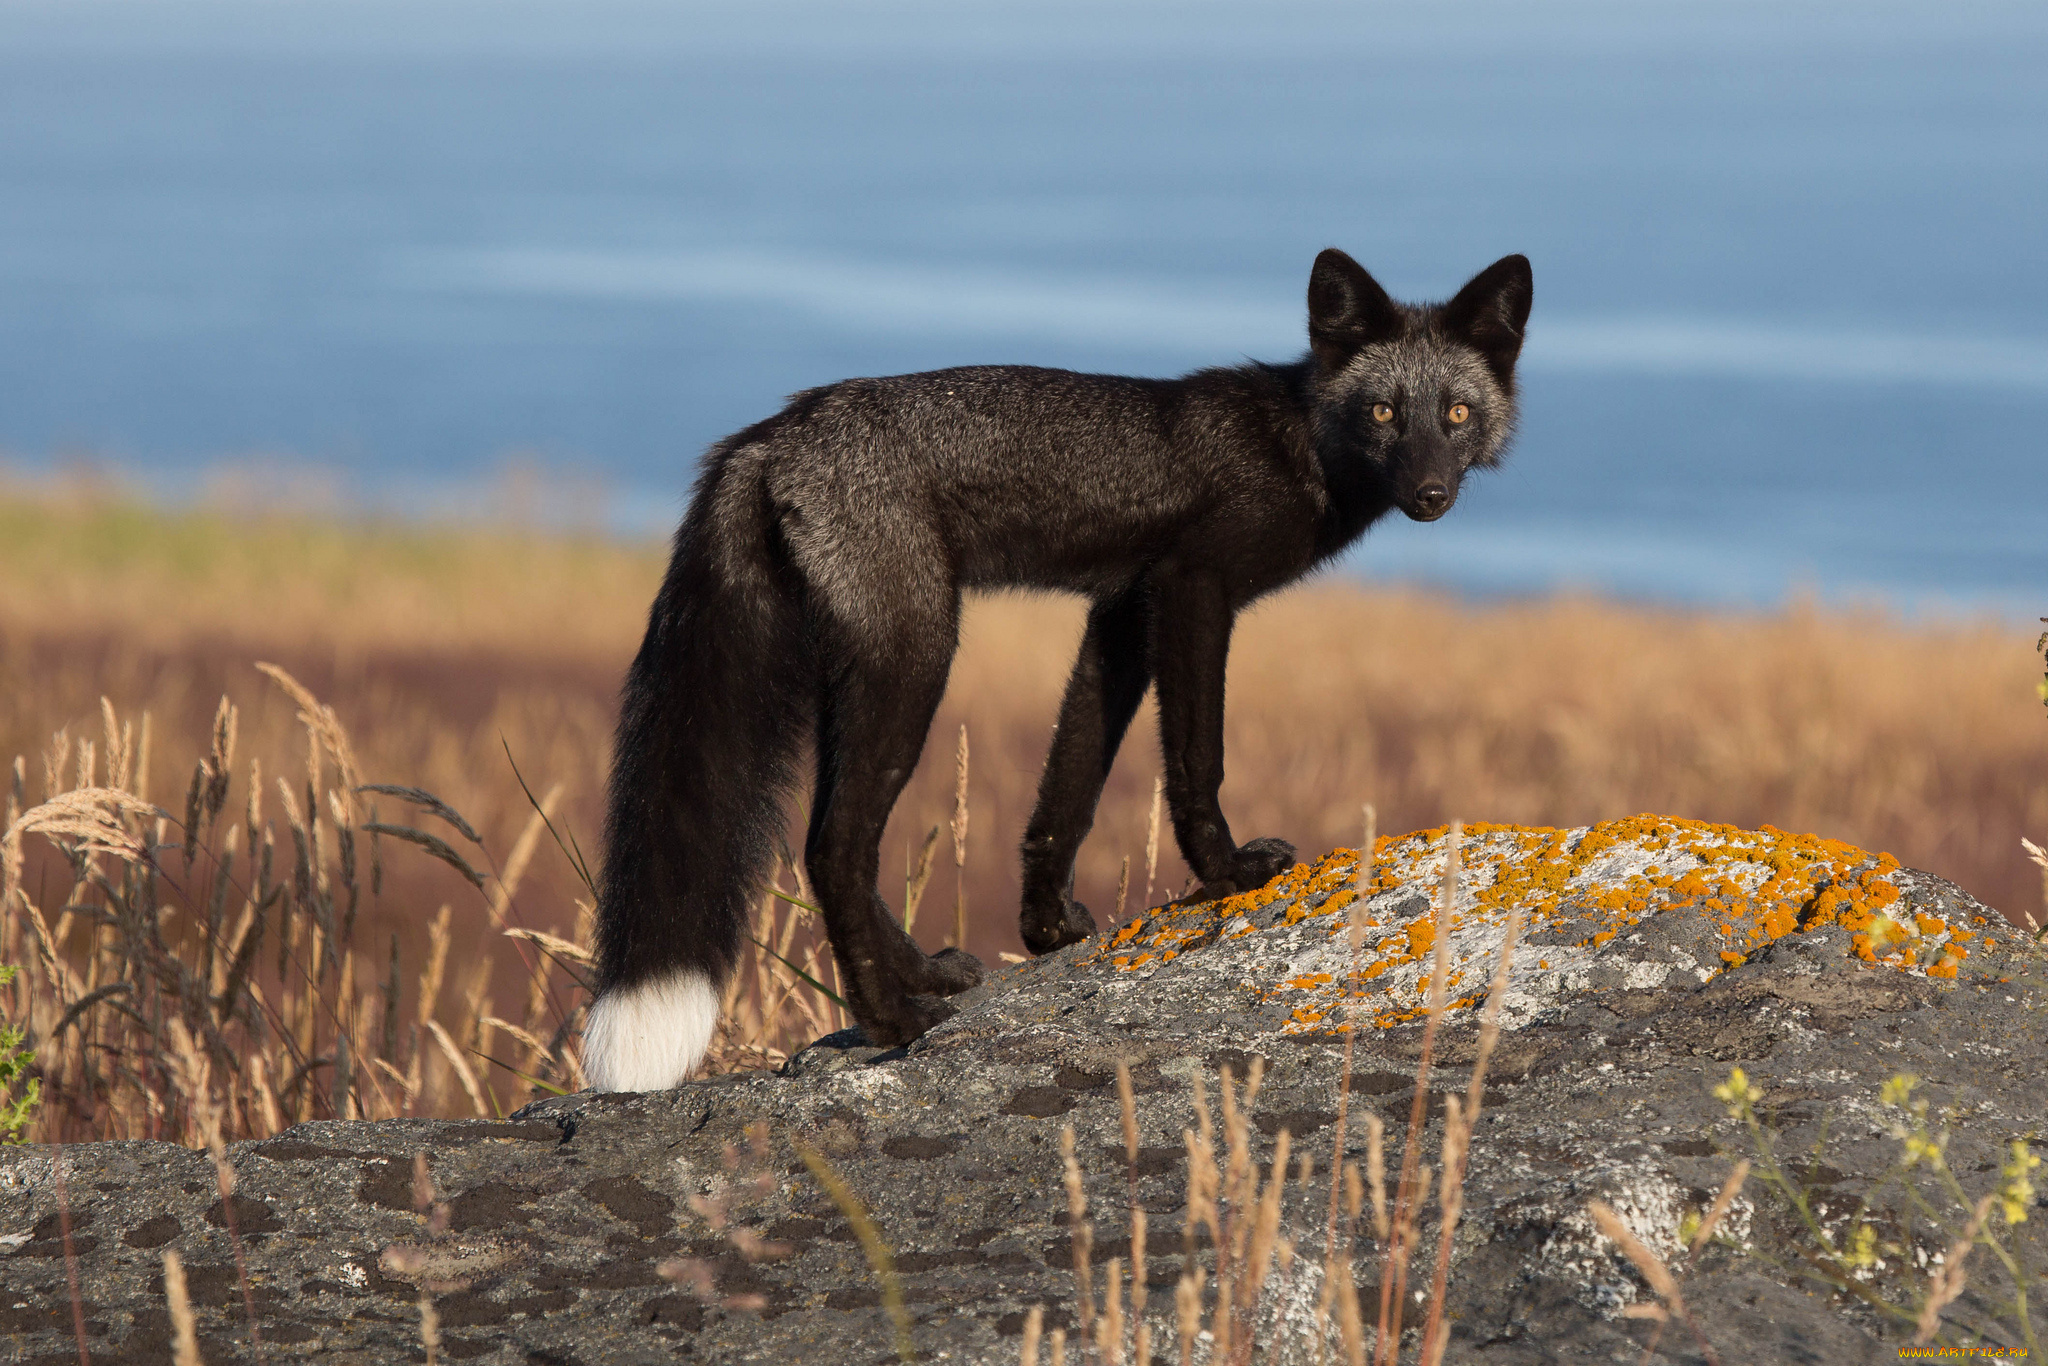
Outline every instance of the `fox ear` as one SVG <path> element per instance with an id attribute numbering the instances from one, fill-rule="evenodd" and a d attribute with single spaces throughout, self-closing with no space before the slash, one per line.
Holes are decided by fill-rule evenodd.
<path id="1" fill-rule="evenodd" d="M 1402 312 L 1373 277 L 1340 249 L 1324 249 L 1314 261 L 1307 293 L 1311 350 L 1326 371 L 1341 367 L 1363 345 L 1400 334 L 1404 324 Z"/>
<path id="2" fill-rule="evenodd" d="M 1505 384 L 1509 379 L 1520 351 L 1534 291 L 1531 265 L 1526 257 L 1518 254 L 1504 257 L 1476 275 L 1440 312 L 1443 329 L 1478 349 L 1498 378 Z"/>

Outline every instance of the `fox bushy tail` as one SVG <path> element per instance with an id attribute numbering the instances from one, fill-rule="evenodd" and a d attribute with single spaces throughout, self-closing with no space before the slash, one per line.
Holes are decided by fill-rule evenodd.
<path id="1" fill-rule="evenodd" d="M 781 803 L 813 704 L 800 591 L 786 566 L 764 499 L 748 496 L 724 452 L 714 450 L 677 537 L 643 644 L 627 675 L 614 749 L 596 932 L 597 990 L 584 1031 L 584 1068 L 599 1090 L 636 1091 L 670 1088 L 685 1079 L 702 1060 L 717 1022 L 722 986 L 734 967 L 781 821 Z"/>

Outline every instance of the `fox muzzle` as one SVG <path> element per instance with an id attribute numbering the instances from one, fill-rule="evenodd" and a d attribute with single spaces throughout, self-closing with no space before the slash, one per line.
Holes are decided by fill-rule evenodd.
<path id="1" fill-rule="evenodd" d="M 1403 503 L 1403 510 L 1413 521 L 1426 522 L 1437 520 L 1447 512 L 1455 498 L 1455 494 L 1451 488 L 1442 482 L 1432 481 L 1420 485 Z"/>

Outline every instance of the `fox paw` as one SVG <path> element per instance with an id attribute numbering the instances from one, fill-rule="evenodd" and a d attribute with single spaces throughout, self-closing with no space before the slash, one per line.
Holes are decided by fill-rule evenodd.
<path id="1" fill-rule="evenodd" d="M 1035 955 L 1043 955 L 1087 939 L 1096 933 L 1097 927 L 1093 917 L 1085 905 L 1070 899 L 1063 899 L 1059 910 L 1054 917 L 1039 916 L 1028 913 L 1020 920 L 1020 934 L 1027 948 Z"/>
<path id="2" fill-rule="evenodd" d="M 1261 887 L 1293 866 L 1296 860 L 1295 846 L 1273 836 L 1253 840 L 1238 848 L 1233 857 L 1229 878 L 1203 884 L 1177 904 L 1189 905 L 1222 899 Z"/>
<path id="3" fill-rule="evenodd" d="M 894 1047 L 910 1043 L 937 1025 L 957 1013 L 956 1007 L 934 995 L 913 994 L 899 997 L 880 1008 L 870 1007 L 855 1011 L 857 1020 L 872 1043 L 882 1047 Z"/>
<path id="4" fill-rule="evenodd" d="M 1296 849 L 1291 843 L 1277 838 L 1267 837 L 1250 841 L 1238 849 L 1233 861 L 1231 880 L 1240 891 L 1249 891 L 1261 887 L 1293 866 L 1296 861 Z"/>
<path id="5" fill-rule="evenodd" d="M 943 996 L 958 994 L 980 985 L 984 977 L 984 967 L 979 959 L 961 949 L 949 947 L 929 956 L 924 980 L 918 984 L 932 994 Z"/>

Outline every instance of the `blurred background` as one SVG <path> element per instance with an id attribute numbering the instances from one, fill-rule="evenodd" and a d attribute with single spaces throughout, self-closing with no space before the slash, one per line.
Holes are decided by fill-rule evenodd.
<path id="1" fill-rule="evenodd" d="M 244 491 L 326 492 L 406 514 L 472 510 L 477 477 L 519 463 L 601 490 L 575 510 L 632 533 L 670 529 L 700 449 L 804 387 L 842 377 L 999 360 L 1153 374 L 1303 351 L 1303 291 L 1314 252 L 1341 244 L 1402 298 L 1439 298 L 1510 250 L 1536 263 L 1524 434 L 1512 467 L 1478 485 L 1443 526 L 1386 525 L 1359 552 L 1359 569 L 1496 593 L 1574 586 L 1671 601 L 1774 604 L 1791 592 L 2033 616 L 2048 567 L 2039 514 L 2048 504 L 2048 281 L 2039 226 L 2048 203 L 2048 10 L 2035 3 L 1296 3 L 788 0 L 733 5 L 345 0 L 11 0 L 0 12 L 0 449 L 19 467 L 85 459 L 167 492 L 206 470 Z"/>
<path id="2" fill-rule="evenodd" d="M 2043 910 L 2042 875 L 2019 841 L 2048 839 L 2048 747 L 2034 619 L 2048 610 L 2048 238 L 2048 6 L 1975 0 L 1822 4 L 1433 0 L 1429 5 L 1206 0 L 760 0 L 721 6 L 615 0 L 5 0 L 0 5 L 0 761 L 19 754 L 12 803 L 112 783 L 181 820 L 195 764 L 231 774 L 194 877 L 223 880 L 134 883 L 182 908 L 167 930 L 275 1076 L 236 1100 L 246 1132 L 317 1114 L 488 1112 L 532 1092 L 505 1065 L 573 1084 L 578 966 L 502 929 L 584 938 L 616 698 L 701 450 L 803 388 L 844 377 L 998 361 L 1153 374 L 1302 352 L 1306 274 L 1317 249 L 1341 245 L 1402 299 L 1443 298 L 1501 254 L 1526 252 L 1536 267 L 1519 446 L 1439 524 L 1383 523 L 1331 576 L 1250 613 L 1232 652 L 1226 805 L 1237 836 L 1282 835 L 1310 856 L 1357 839 L 1363 802 L 1392 833 L 1458 819 L 1572 826 L 1643 812 L 1826 834 L 1950 877 L 2016 919 Z M 1080 623 L 1074 602 L 999 598 L 971 603 L 950 691 L 883 845 L 883 893 L 900 909 L 926 849 L 936 861 L 915 932 L 995 956 L 1018 952 L 1016 852 Z M 0 961 L 26 964 L 0 1014 L 29 1022 L 53 1100 L 43 1134 L 153 1133 L 161 1041 L 96 1008 L 53 1054 L 47 1033 L 94 981 L 150 992 L 160 965 L 96 929 L 57 841 L 29 841 L 23 895 L 0 929 Z M 767 902 L 726 1035 L 718 1066 L 772 1062 L 838 1018 L 790 964 L 832 980 L 810 921 Z M 1186 884 L 1169 829 L 1147 868 L 1158 745 L 1142 717 L 1111 778 L 1075 886 L 1104 922 Z M 391 837 L 356 921 L 366 813 L 343 790 L 358 779 L 426 787 L 468 816 L 476 836 L 387 794 L 377 819 L 415 821 L 454 840 L 485 888 Z M 219 842 L 240 811 L 246 863 L 266 837 L 296 869 L 280 903 Z M 963 864 L 950 838 L 961 727 L 972 749 Z M 221 697 L 236 706 L 239 749 L 218 753 Z M 248 960 L 242 1004 L 220 965 Z M 256 672 L 281 664 L 303 696 Z"/>

